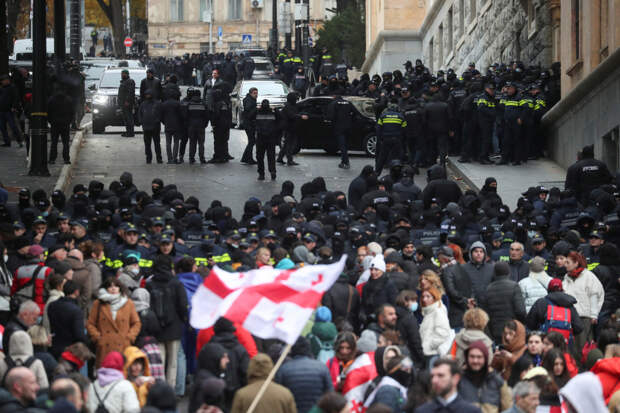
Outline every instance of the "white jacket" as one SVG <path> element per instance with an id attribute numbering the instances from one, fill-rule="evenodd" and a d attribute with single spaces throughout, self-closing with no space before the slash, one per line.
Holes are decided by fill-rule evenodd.
<path id="1" fill-rule="evenodd" d="M 544 271 L 539 273 L 531 272 L 530 271 L 529 276 L 519 281 L 518 283 L 525 301 L 526 310 L 529 314 L 530 309 L 538 299 L 546 296 L 549 282 L 553 279 Z"/>
<path id="2" fill-rule="evenodd" d="M 596 276 L 589 269 L 584 269 L 580 275 L 575 279 L 566 274 L 563 280 L 563 288 L 565 293 L 574 297 L 577 301 L 575 307 L 580 317 L 597 318 L 603 304 L 604 298 L 604 288 Z"/>
<path id="3" fill-rule="evenodd" d="M 140 405 L 132 383 L 125 379 L 112 382 L 102 388 L 96 379 L 89 387 L 87 407 L 90 412 L 95 412 L 98 406 L 99 402 L 94 390 L 95 388 L 102 401 L 107 394 L 104 404 L 109 413 L 140 413 Z M 110 388 L 114 385 L 113 389 Z"/>
<path id="4" fill-rule="evenodd" d="M 420 336 L 421 336 L 423 352 L 425 356 L 440 355 L 439 347 L 447 341 L 451 339 L 451 330 L 445 306 L 439 300 L 433 304 L 422 308 L 423 320 L 420 326 Z"/>

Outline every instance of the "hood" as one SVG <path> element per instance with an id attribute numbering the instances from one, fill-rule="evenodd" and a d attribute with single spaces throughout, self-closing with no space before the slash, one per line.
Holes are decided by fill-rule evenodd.
<path id="1" fill-rule="evenodd" d="M 192 214 L 187 217 L 187 229 L 202 231 L 202 227 L 203 223 L 202 216 L 199 214 Z"/>
<path id="2" fill-rule="evenodd" d="M 198 368 L 206 370 L 212 374 L 219 377 L 220 373 L 220 361 L 224 355 L 227 351 L 222 345 L 215 343 L 206 343 L 200 351 L 198 355 Z"/>
<path id="3" fill-rule="evenodd" d="M 131 173 L 127 172 L 123 172 L 120 178 L 120 182 L 126 187 L 128 187 L 132 185 L 133 183 L 133 177 Z"/>
<path id="4" fill-rule="evenodd" d="M 14 360 L 19 358 L 23 361 L 29 357 L 33 356 L 33 349 L 32 342 L 29 335 L 24 331 L 16 331 L 10 336 L 9 349 L 10 347 L 9 354 Z"/>
<path id="5" fill-rule="evenodd" d="M 134 303 L 136 311 L 139 313 L 150 308 L 150 295 L 149 291 L 143 288 L 137 288 L 132 292 L 131 298 Z"/>
<path id="6" fill-rule="evenodd" d="M 546 297 L 552 302 L 557 305 L 563 307 L 569 307 L 577 303 L 577 300 L 572 296 L 560 291 L 549 293 Z"/>
<path id="7" fill-rule="evenodd" d="M 526 333 L 524 325 L 520 322 L 516 320 L 512 320 L 516 323 L 517 328 L 516 333 L 510 343 L 505 342 L 502 336 L 502 343 L 506 348 L 509 351 L 514 353 L 522 348 L 526 345 Z"/>
<path id="8" fill-rule="evenodd" d="M 436 164 L 436 165 L 432 166 L 427 172 L 428 181 L 430 182 L 431 181 L 441 179 L 446 179 L 446 172 L 444 168 L 440 165 Z"/>
<path id="9" fill-rule="evenodd" d="M 148 359 L 145 353 L 135 346 L 131 346 L 127 347 L 123 353 L 125 359 L 124 372 L 125 377 L 129 377 L 128 376 L 129 367 L 137 360 L 142 359 L 144 365 L 144 369 L 143 376 L 150 376 L 150 368 Z"/>
<path id="10" fill-rule="evenodd" d="M 472 261 L 472 255 L 473 249 L 478 248 L 482 248 L 484 252 L 485 256 L 485 261 L 486 259 L 487 253 L 485 245 L 480 241 L 475 241 L 470 247 L 468 253 L 469 251 L 469 258 L 471 263 Z"/>
<path id="11" fill-rule="evenodd" d="M 483 331 L 472 329 L 464 329 L 456 335 L 455 340 L 460 347 L 465 348 L 469 347 L 469 345 L 477 341 L 491 341 L 488 337 Z"/>
<path id="12" fill-rule="evenodd" d="M 249 382 L 266 379 L 273 368 L 273 363 L 271 359 L 268 355 L 262 353 L 258 353 L 255 357 L 250 360 L 247 372 L 247 378 Z"/>
<path id="13" fill-rule="evenodd" d="M 576 413 L 606 413 L 608 410 L 604 402 L 601 382 L 599 380 L 596 375 L 590 372 L 586 372 L 573 377 L 559 392 L 562 400 L 567 400 L 575 409 Z"/>
<path id="14" fill-rule="evenodd" d="M 294 105 L 296 103 L 297 99 L 297 94 L 293 92 L 292 92 L 288 94 L 286 98 L 288 104 Z"/>
<path id="15" fill-rule="evenodd" d="M 592 367 L 591 371 L 596 374 L 605 373 L 609 374 L 616 377 L 620 377 L 620 358 L 615 357 L 613 358 L 601 359 L 596 362 L 596 364 Z"/>

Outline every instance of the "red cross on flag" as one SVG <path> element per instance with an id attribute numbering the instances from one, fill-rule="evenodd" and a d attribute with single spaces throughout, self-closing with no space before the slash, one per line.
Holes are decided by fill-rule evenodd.
<path id="1" fill-rule="evenodd" d="M 289 344 L 294 343 L 325 292 L 330 288 L 340 275 L 345 265 L 346 255 L 339 262 L 328 265 L 309 265 L 293 270 L 278 270 L 271 267 L 264 267 L 244 273 L 229 273 L 216 266 L 205 279 L 192 298 L 192 307 L 190 322 L 194 328 L 201 329 L 211 327 L 221 316 L 240 324 L 254 335 L 261 338 L 277 338 Z"/>

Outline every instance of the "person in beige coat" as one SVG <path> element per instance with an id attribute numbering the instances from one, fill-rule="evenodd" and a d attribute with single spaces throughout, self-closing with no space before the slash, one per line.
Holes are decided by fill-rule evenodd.
<path id="1" fill-rule="evenodd" d="M 10 342 L 10 348 L 9 357 L 18 365 L 22 365 L 26 364 L 28 359 L 34 355 L 33 348 L 31 339 L 28 333 L 24 331 L 17 331 L 11 335 Z M 38 359 L 36 359 L 27 367 L 32 371 L 36 378 L 38 384 L 41 389 L 45 389 L 49 387 L 47 375 L 42 361 Z M 6 360 L 6 356 L 2 353 L 0 360 L 0 379 L 4 378 L 9 368 Z"/>
<path id="2" fill-rule="evenodd" d="M 86 319 L 88 312 L 88 307 L 91 301 L 91 297 L 93 292 L 92 277 L 90 272 L 84 262 L 83 253 L 77 249 L 73 249 L 69 251 L 66 262 L 70 264 L 73 270 L 73 281 L 77 283 L 80 287 L 80 295 L 78 298 L 78 304 L 83 311 Z"/>
<path id="3" fill-rule="evenodd" d="M 234 397 L 232 406 L 231 413 L 246 413 L 262 385 L 269 374 L 273 367 L 273 363 L 270 357 L 262 353 L 260 353 L 250 360 L 247 373 L 248 384 L 237 391 Z M 285 387 L 271 381 L 253 413 L 297 413 L 295 401 L 291 392 Z"/>

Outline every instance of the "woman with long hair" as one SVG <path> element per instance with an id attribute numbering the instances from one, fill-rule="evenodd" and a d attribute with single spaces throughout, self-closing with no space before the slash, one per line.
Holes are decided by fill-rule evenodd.
<path id="1" fill-rule="evenodd" d="M 423 320 L 420 326 L 420 335 L 422 338 L 422 344 L 423 352 L 427 362 L 427 366 L 430 366 L 433 360 L 448 351 L 454 337 L 449 322 L 446 308 L 441 301 L 441 293 L 434 286 L 422 291 L 421 298 Z"/>
<path id="2" fill-rule="evenodd" d="M 542 365 L 547 371 L 557 386 L 559 388 L 563 387 L 571 378 L 570 374 L 568 370 L 564 356 L 561 350 L 555 348 L 548 351 L 543 358 Z"/>

